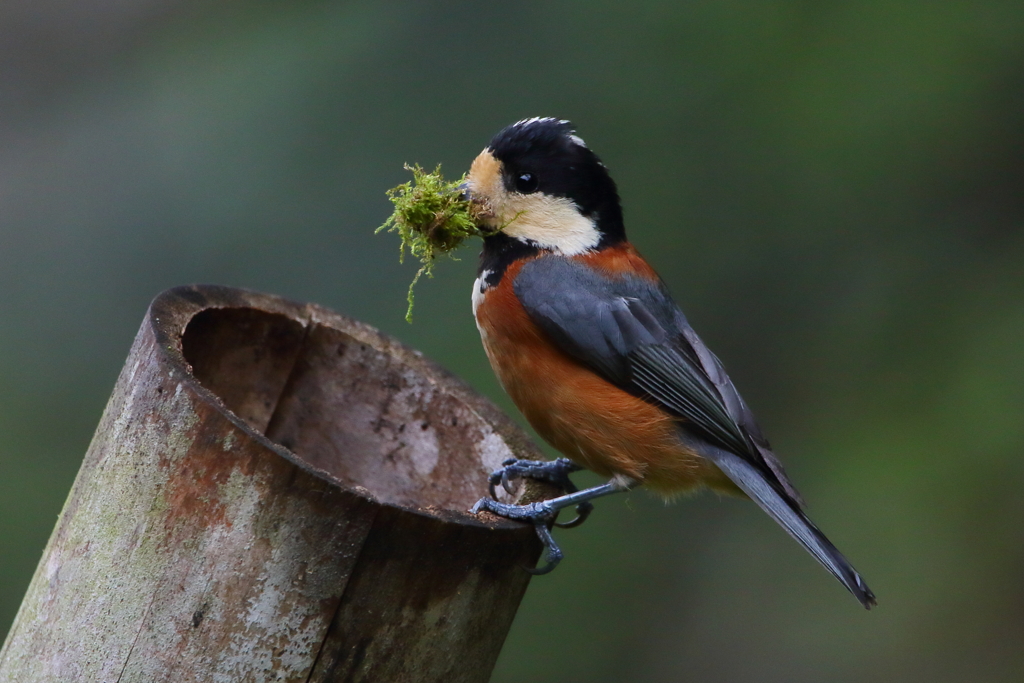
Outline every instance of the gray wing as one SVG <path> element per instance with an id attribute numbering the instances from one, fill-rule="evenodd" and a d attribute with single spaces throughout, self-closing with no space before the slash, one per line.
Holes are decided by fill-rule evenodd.
<path id="1" fill-rule="evenodd" d="M 688 422 L 688 427 L 712 444 L 745 458 L 799 505 L 800 498 L 760 430 L 752 414 L 717 359 L 694 332 L 663 286 L 637 277 L 608 278 L 576 262 L 558 256 L 545 256 L 526 263 L 514 282 L 514 291 L 531 318 L 564 351 L 620 388 L 654 402 Z"/>

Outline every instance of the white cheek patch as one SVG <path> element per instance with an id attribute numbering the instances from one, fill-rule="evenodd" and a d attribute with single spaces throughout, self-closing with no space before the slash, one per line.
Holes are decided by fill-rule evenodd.
<path id="1" fill-rule="evenodd" d="M 540 248 L 553 250 L 568 256 L 584 253 L 596 247 L 600 241 L 601 235 L 594 220 L 581 214 L 576 204 L 567 198 L 538 194 L 524 195 L 506 193 L 500 217 L 506 221 L 502 231 L 510 236 L 533 242 Z"/>

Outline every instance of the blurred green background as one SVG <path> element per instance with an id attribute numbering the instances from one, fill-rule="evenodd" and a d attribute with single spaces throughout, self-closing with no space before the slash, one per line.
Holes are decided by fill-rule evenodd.
<path id="1" fill-rule="evenodd" d="M 533 581 L 494 674 L 493 681 L 1024 681 L 1024 225 L 1024 4 L 1017 2 L 748 1 L 658 2 L 202 2 L 187 0 L 5 0 L 0 18 L 0 635 L 10 624 L 150 299 L 166 287 L 199 281 L 241 286 L 317 302 L 369 322 L 423 350 L 514 413 L 488 369 L 469 309 L 476 254 L 438 265 L 436 278 L 420 285 L 415 325 L 402 322 L 412 265 L 398 266 L 396 238 L 371 234 L 390 210 L 383 191 L 406 179 L 403 162 L 437 163 L 456 177 L 499 128 L 524 116 L 549 115 L 572 119 L 618 180 L 632 239 L 662 273 L 700 334 L 724 361 L 807 499 L 812 515 L 865 575 L 881 604 L 868 614 L 753 504 L 705 495 L 666 507 L 641 491 L 605 501 L 582 529 L 558 533 L 568 557 L 556 573 Z"/>

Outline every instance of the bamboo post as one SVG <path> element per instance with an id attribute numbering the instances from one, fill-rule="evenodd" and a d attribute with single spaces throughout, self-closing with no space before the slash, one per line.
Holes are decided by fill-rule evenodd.
<path id="1" fill-rule="evenodd" d="M 486 475 L 508 457 L 537 457 L 533 445 L 495 407 L 420 355 L 365 325 L 313 305 L 300 305 L 271 296 L 221 287 L 199 286 L 166 291 L 152 303 L 0 656 L 0 681 L 36 682 L 401 681 L 487 681 L 530 577 L 520 566 L 533 566 L 541 549 L 531 528 L 491 518 L 487 523 L 464 512 L 486 491 Z"/>

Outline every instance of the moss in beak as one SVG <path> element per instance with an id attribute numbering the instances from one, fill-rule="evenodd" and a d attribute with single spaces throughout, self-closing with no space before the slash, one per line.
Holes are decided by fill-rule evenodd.
<path id="1" fill-rule="evenodd" d="M 465 176 L 457 181 L 446 181 L 441 174 L 440 165 L 432 172 L 427 172 L 417 165 L 404 165 L 413 175 L 413 180 L 386 191 L 395 208 L 391 217 L 375 231 L 397 232 L 400 238 L 400 261 L 404 261 L 406 248 L 422 264 L 410 284 L 406 320 L 411 323 L 414 298 L 413 289 L 422 275 L 431 276 L 434 263 L 439 254 L 448 254 L 461 246 L 466 239 L 475 236 L 485 237 L 492 232 L 482 227 L 474 214 L 475 208 L 469 197 Z"/>

